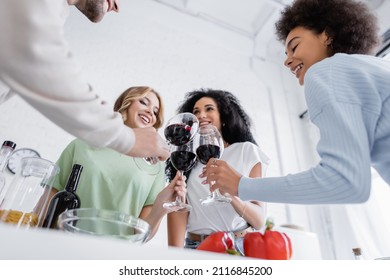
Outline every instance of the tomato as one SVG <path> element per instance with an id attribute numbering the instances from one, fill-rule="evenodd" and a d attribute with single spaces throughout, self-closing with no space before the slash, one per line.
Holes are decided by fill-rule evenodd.
<path id="1" fill-rule="evenodd" d="M 200 250 L 213 252 L 229 254 L 235 254 L 234 243 L 234 241 L 228 233 L 224 232 L 215 232 L 210 235 L 203 240 L 197 248 L 197 250 Z"/>
<path id="2" fill-rule="evenodd" d="M 287 260 L 291 258 L 292 252 L 292 248 L 291 241 L 287 234 L 280 232 L 272 230 L 273 223 L 267 221 L 267 228 L 263 235 L 259 232 L 251 232 L 246 234 L 244 238 L 244 250 L 245 256 L 264 259 L 277 260 Z"/>

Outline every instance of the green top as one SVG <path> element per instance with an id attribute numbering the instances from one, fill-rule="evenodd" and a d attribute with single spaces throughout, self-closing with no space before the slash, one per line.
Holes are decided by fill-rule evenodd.
<path id="1" fill-rule="evenodd" d="M 77 190 L 76 192 L 81 201 L 81 208 L 93 208 L 114 210 L 123 212 L 138 217 L 143 207 L 154 203 L 157 195 L 164 186 L 164 168 L 163 163 L 159 162 L 159 173 L 156 175 L 151 175 L 144 171 L 148 168 L 153 169 L 157 167 L 146 164 L 142 158 L 135 158 L 124 155 L 108 148 L 95 148 L 91 147 L 83 141 L 76 139 L 69 144 L 58 159 L 57 164 L 60 168 L 60 172 L 56 177 L 53 185 L 56 190 L 63 190 L 72 168 L 73 164 L 81 164 L 83 168 Z M 135 160 L 142 164 L 142 170 L 136 165 Z"/>

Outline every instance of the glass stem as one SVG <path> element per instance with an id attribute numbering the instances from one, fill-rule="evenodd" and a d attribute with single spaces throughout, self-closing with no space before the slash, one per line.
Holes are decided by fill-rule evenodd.
<path id="1" fill-rule="evenodd" d="M 213 193 L 213 197 L 218 197 L 222 196 L 219 190 L 220 189 L 216 189 Z"/>
<path id="2" fill-rule="evenodd" d="M 179 204 L 183 203 L 183 202 L 180 196 L 178 195 L 177 194 L 175 201 L 178 205 Z"/>
<path id="3" fill-rule="evenodd" d="M 176 197 L 176 202 L 182 204 L 180 203 L 185 203 L 185 201 L 183 201 L 181 197 L 178 195 Z M 179 171 L 179 176 L 182 177 L 184 173 L 183 171 L 179 170 L 178 173 Z"/>

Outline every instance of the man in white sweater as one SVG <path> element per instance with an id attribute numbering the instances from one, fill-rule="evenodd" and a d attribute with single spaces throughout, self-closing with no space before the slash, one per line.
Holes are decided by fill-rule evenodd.
<path id="1" fill-rule="evenodd" d="M 164 161 L 169 155 L 169 149 L 163 138 L 153 129 L 131 129 L 124 125 L 120 113 L 114 113 L 112 108 L 104 104 L 95 91 L 80 75 L 81 67 L 70 51 L 68 44 L 64 37 L 64 26 L 65 20 L 69 13 L 69 5 L 74 5 L 93 22 L 99 22 L 104 16 L 106 12 L 118 11 L 118 0 L 2 0 L 0 6 L 0 80 L 11 90 L 0 92 L 0 104 L 14 94 L 18 94 L 32 106 L 48 118 L 66 131 L 96 147 L 108 147 L 125 154 L 137 157 L 145 157 L 156 156 Z"/>

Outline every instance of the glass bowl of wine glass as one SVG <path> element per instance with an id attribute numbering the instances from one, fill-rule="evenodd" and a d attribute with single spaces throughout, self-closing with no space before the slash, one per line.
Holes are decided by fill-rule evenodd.
<path id="1" fill-rule="evenodd" d="M 199 132 L 194 140 L 197 144 L 196 145 L 197 147 L 196 152 L 198 160 L 203 164 L 206 165 L 211 158 L 219 159 L 222 155 L 224 148 L 224 144 L 223 139 L 220 133 L 216 127 L 210 124 L 204 125 L 199 128 Z M 206 198 L 201 200 L 201 205 L 205 206 L 221 204 L 227 203 L 231 203 L 231 198 L 225 196 L 221 194 L 218 189 L 213 192 Z"/>
<path id="2" fill-rule="evenodd" d="M 149 224 L 145 221 L 139 218 L 117 211 L 101 209 L 87 208 L 81 208 L 63 211 L 58 218 L 58 228 L 63 231 L 76 234 L 78 233 L 93 236 L 105 237 L 119 239 L 128 241 L 132 243 L 141 244 L 145 243 L 148 239 L 151 229 Z"/>
<path id="3" fill-rule="evenodd" d="M 191 113 L 185 112 L 187 113 L 180 113 L 172 117 L 168 122 L 164 130 L 165 137 L 169 144 L 176 146 L 181 146 L 187 143 L 192 140 L 194 136 L 197 132 L 199 128 L 199 122 L 195 115 Z"/>

